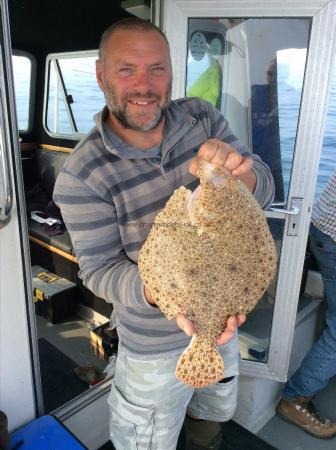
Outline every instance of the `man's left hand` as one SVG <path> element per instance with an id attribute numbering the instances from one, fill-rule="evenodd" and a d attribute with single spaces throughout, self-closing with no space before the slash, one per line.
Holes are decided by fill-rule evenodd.
<path id="1" fill-rule="evenodd" d="M 192 159 L 189 166 L 190 173 L 198 177 L 199 175 L 199 164 L 201 159 L 213 164 L 226 169 L 234 176 L 235 176 L 245 183 L 249 189 L 253 192 L 256 184 L 256 176 L 253 170 L 253 162 L 252 158 L 243 156 L 229 144 L 228 144 L 217 139 L 209 139 L 202 144 L 195 158 Z"/>

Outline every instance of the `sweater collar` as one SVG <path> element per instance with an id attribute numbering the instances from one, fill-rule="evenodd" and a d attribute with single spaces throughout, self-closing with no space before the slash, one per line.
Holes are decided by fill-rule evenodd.
<path id="1" fill-rule="evenodd" d="M 165 121 L 164 134 L 162 144 L 162 162 L 168 153 L 185 133 L 189 131 L 196 123 L 197 119 L 183 110 L 176 101 L 171 101 L 165 113 Z M 134 146 L 128 144 L 118 137 L 111 129 L 107 128 L 107 124 L 105 120 L 108 114 L 108 110 L 106 106 L 102 110 L 94 116 L 94 119 L 96 126 L 100 133 L 104 144 L 108 151 L 119 157 L 121 159 L 147 159 L 148 155 L 145 150 L 139 149 Z"/>

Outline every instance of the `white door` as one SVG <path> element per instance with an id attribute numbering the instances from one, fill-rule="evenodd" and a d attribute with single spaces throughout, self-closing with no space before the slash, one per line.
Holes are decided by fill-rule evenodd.
<path id="1" fill-rule="evenodd" d="M 266 213 L 278 249 L 279 261 L 277 278 L 240 331 L 242 362 L 241 373 L 266 377 L 281 381 L 286 379 L 298 307 L 305 312 L 315 308 L 317 304 L 300 297 L 300 288 L 315 185 L 322 142 L 331 67 L 335 46 L 335 0 L 301 2 L 271 0 L 255 2 L 251 0 L 221 1 L 188 0 L 170 0 L 164 2 L 163 28 L 170 42 L 174 74 L 173 97 L 202 96 L 223 112 L 237 136 L 270 165 L 276 184 L 276 198 L 271 210 Z"/>
<path id="2" fill-rule="evenodd" d="M 35 313 L 33 306 L 32 283 L 24 193 L 17 115 L 15 105 L 12 60 L 8 14 L 8 5 L 6 0 L 0 0 L 0 359 L 0 409 L 8 415 L 10 432 L 44 413 L 38 352 Z M 110 388 L 108 381 L 103 385 L 89 391 L 51 412 L 69 428 L 82 443 L 92 450 L 100 447 L 109 440 L 109 412 L 106 398 Z"/>
<path id="3" fill-rule="evenodd" d="M 28 258 L 27 233 L 25 222 L 25 215 L 20 206 L 22 191 L 20 167 L 18 163 L 19 157 L 19 142 L 16 121 L 11 71 L 11 58 L 9 41 L 7 8 L 5 3 L 0 2 L 1 21 L 0 26 L 0 199 L 0 355 L 1 359 L 0 370 L 0 407 L 8 416 L 10 429 L 14 429 L 32 419 L 37 415 L 37 397 L 38 383 L 34 384 L 33 367 L 31 356 L 34 352 L 31 346 L 30 336 L 34 331 L 28 321 L 27 306 L 31 297 L 31 287 L 29 273 L 26 269 Z"/>

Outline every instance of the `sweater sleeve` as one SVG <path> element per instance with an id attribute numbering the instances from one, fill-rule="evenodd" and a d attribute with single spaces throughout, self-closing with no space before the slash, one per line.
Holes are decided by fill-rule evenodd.
<path id="1" fill-rule="evenodd" d="M 88 186 L 78 177 L 64 169 L 57 178 L 53 195 L 55 203 L 60 207 L 64 222 L 70 235 L 75 254 L 78 259 L 80 268 L 79 275 L 86 287 L 96 295 L 113 304 L 121 303 L 127 307 L 142 307 L 154 308 L 146 301 L 143 284 L 140 278 L 137 265 L 130 261 L 125 253 L 120 236 L 114 205 L 102 198 Z"/>

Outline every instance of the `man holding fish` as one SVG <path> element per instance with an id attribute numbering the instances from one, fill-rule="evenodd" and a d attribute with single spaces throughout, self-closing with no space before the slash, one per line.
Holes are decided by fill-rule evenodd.
<path id="1" fill-rule="evenodd" d="M 203 159 L 229 171 L 248 187 L 263 208 L 270 207 L 274 194 L 274 183 L 269 168 L 236 139 L 221 113 L 199 98 L 171 100 L 172 72 L 168 42 L 163 33 L 151 23 L 132 18 L 115 23 L 102 34 L 96 70 L 98 83 L 105 96 L 106 106 L 95 118 L 96 125 L 86 138 L 79 143 L 68 159 L 56 182 L 54 198 L 61 210 L 66 225 L 69 230 L 80 268 L 79 275 L 87 287 L 98 296 L 113 304 L 111 327 L 117 327 L 120 342 L 114 378 L 109 398 L 111 440 L 117 450 L 145 449 L 174 450 L 187 412 L 187 429 L 193 428 L 194 434 L 187 438 L 188 449 L 219 448 L 221 438 L 219 422 L 227 421 L 233 416 L 236 405 L 239 354 L 237 328 L 246 320 L 244 315 L 231 316 L 217 342 L 219 351 L 225 363 L 225 379 L 201 389 L 182 383 L 175 376 L 176 361 L 190 342 L 190 336 L 197 332 L 192 321 L 183 316 L 168 321 L 156 305 L 152 293 L 145 289 L 139 274 L 137 263 L 139 252 L 149 233 L 155 217 L 176 189 L 183 185 L 192 190 L 199 185 L 198 170 L 199 159 Z"/>

